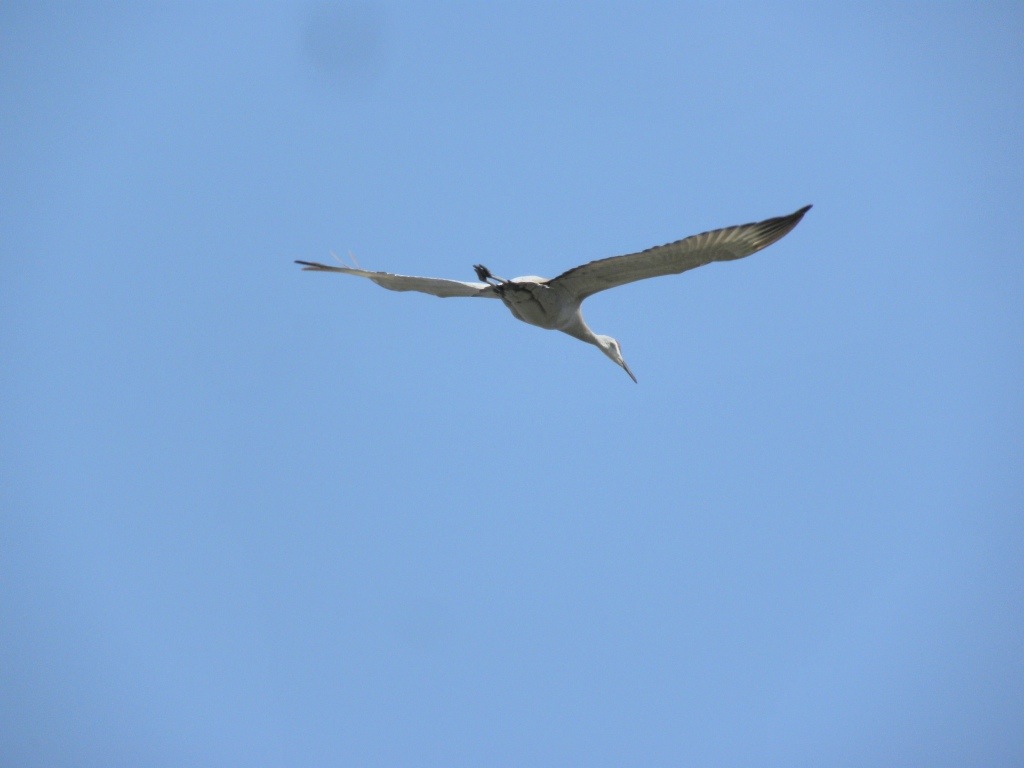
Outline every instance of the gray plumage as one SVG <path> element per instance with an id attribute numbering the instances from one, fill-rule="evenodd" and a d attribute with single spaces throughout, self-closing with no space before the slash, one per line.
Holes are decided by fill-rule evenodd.
<path id="1" fill-rule="evenodd" d="M 584 322 L 580 309 L 581 302 L 596 293 L 643 279 L 680 273 L 713 262 L 739 259 L 761 250 L 782 238 L 796 226 L 812 206 L 808 205 L 791 214 L 758 222 L 709 231 L 635 253 L 596 260 L 570 269 L 555 278 L 521 277 L 508 280 L 496 277 L 480 264 L 474 267 L 481 282 L 467 282 L 437 278 L 408 276 L 297 260 L 304 270 L 344 273 L 366 278 L 387 289 L 397 291 L 415 291 L 442 297 L 500 298 L 517 319 L 547 329 L 559 330 L 597 347 L 637 381 L 622 357 L 619 342 L 608 336 L 594 334 Z"/>

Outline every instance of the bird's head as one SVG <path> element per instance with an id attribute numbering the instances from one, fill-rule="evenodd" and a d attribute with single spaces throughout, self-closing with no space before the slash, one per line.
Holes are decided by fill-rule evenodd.
<path id="1" fill-rule="evenodd" d="M 597 344 L 604 354 L 623 369 L 635 383 L 638 381 L 623 358 L 619 343 L 613 338 L 609 336 L 597 335 Z"/>

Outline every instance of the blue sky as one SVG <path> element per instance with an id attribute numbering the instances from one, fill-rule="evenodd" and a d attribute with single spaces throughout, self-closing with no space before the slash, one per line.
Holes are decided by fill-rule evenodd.
<path id="1" fill-rule="evenodd" d="M 100 4 L 4 3 L 0 10 L 0 621 L 0 755 L 8 766 L 630 765 L 657 766 L 1009 766 L 1024 763 L 1024 403 L 1021 396 L 1024 186 L 1024 15 L 1019 4 L 554 4 Z M 601 293 L 584 307 L 592 329 L 618 338 L 639 385 L 587 344 L 516 322 L 499 303 L 392 293 L 351 277 L 302 273 L 291 261 L 352 252 L 365 268 L 472 280 L 474 262 L 503 275 L 555 275 L 575 264 L 786 212 L 815 204 L 795 232 L 755 257 Z"/>

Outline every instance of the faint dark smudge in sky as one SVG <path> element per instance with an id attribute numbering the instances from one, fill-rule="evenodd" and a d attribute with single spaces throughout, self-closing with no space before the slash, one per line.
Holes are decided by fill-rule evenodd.
<path id="1" fill-rule="evenodd" d="M 384 19 L 382 9 L 376 4 L 364 2 L 315 5 L 311 8 L 303 30 L 301 43 L 303 51 L 325 85 L 348 90 L 372 84 L 381 74 L 383 55 Z"/>

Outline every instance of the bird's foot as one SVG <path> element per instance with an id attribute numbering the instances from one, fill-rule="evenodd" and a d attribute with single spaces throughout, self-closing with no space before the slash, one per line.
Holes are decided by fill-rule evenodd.
<path id="1" fill-rule="evenodd" d="M 488 268 L 482 265 L 474 265 L 474 269 L 477 275 L 478 279 L 492 285 L 509 282 L 493 275 Z"/>

